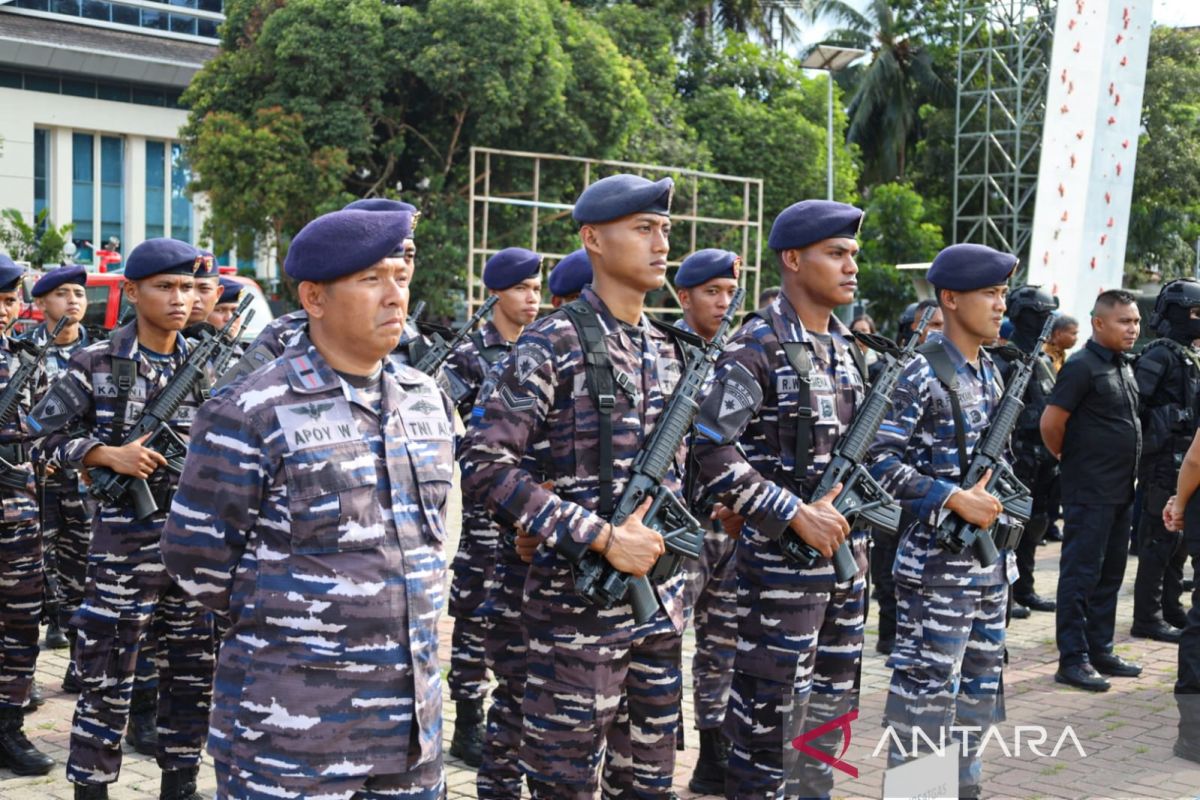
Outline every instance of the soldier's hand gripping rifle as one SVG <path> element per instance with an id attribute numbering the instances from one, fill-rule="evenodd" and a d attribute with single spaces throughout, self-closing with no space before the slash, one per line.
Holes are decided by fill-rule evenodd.
<path id="1" fill-rule="evenodd" d="M 37 347 L 27 342 L 12 341 L 19 366 L 11 374 L 7 385 L 0 395 L 0 427 L 7 425 L 16 418 L 20 402 L 29 384 L 49 350 L 62 330 L 70 320 L 64 315 L 49 334 L 44 345 Z M 30 472 L 0 457 L 0 486 L 11 489 L 22 490 L 26 488 Z"/>
<path id="2" fill-rule="evenodd" d="M 877 528 L 896 535 L 900 524 L 900 509 L 888 492 L 869 474 L 865 461 L 870 447 L 891 405 L 891 396 L 902 372 L 913 356 L 923 333 L 934 313 L 934 308 L 927 308 L 904 348 L 898 348 L 889 340 L 880 336 L 856 333 L 855 336 L 882 353 L 888 362 L 871 387 L 853 420 L 835 446 L 820 482 L 811 495 L 811 501 L 825 496 L 839 483 L 842 487 L 832 505 L 853 526 L 858 517 Z M 779 538 L 784 555 L 810 569 L 822 555 L 818 551 L 788 527 Z M 848 542 L 843 542 L 836 550 L 832 559 L 837 581 L 844 582 L 853 579 L 857 573 L 857 565 Z"/>
<path id="3" fill-rule="evenodd" d="M 453 351 L 475 328 L 478 323 L 492 308 L 498 301 L 498 295 L 491 295 L 487 299 L 467 322 L 455 331 L 451 337 L 447 339 L 437 332 L 431 333 L 432 343 L 413 367 L 427 375 L 434 376 Z"/>
<path id="4" fill-rule="evenodd" d="M 162 455 L 167 461 L 166 468 L 176 474 L 181 473 L 188 446 L 171 427 L 170 422 L 181 405 L 197 388 L 207 376 L 208 364 L 220 361 L 227 349 L 232 349 L 237 342 L 231 333 L 234 325 L 247 312 L 253 297 L 247 293 L 222 329 L 216 334 L 205 333 L 199 342 L 194 345 L 187 358 L 160 393 L 146 406 L 134 426 L 127 432 L 122 446 L 144 438 L 143 446 Z M 131 500 L 136 520 L 142 520 L 160 510 L 146 479 L 118 473 L 106 467 L 97 467 L 90 470 L 92 481 L 90 493 L 104 504 L 116 506 Z"/>
<path id="5" fill-rule="evenodd" d="M 1024 407 L 1023 398 L 1043 345 L 1050 335 L 1053 322 L 1052 316 L 1047 321 L 1032 351 L 1016 359 L 1007 385 L 981 444 L 975 450 L 967 471 L 959 484 L 966 489 L 976 485 L 989 469 L 991 475 L 985 487 L 988 493 L 1000 501 L 1011 522 L 1002 523 L 998 520 L 987 530 L 971 524 L 952 512 L 936 530 L 937 545 L 956 555 L 971 546 L 982 566 L 990 566 L 998 559 L 999 550 L 1013 547 L 1018 543 L 1025 524 L 1032 514 L 1032 501 L 1029 488 L 1023 485 L 1003 458 L 1004 451 Z"/>
<path id="6" fill-rule="evenodd" d="M 712 341 L 694 353 L 675 391 L 646 443 L 635 458 L 630 478 L 609 521 L 613 528 L 619 527 L 648 497 L 653 499 L 642 523 L 662 535 L 666 549 L 647 576 L 636 577 L 618 571 L 606 558 L 593 551 L 584 551 L 575 562 L 576 591 L 591 603 L 606 608 L 623 601 L 628 594 L 638 623 L 648 621 L 658 609 L 658 600 L 652 584 L 669 578 L 677 572 L 683 558 L 696 559 L 700 557 L 706 528 L 663 482 L 699 411 L 699 399 L 721 353 L 745 291 L 739 287 Z"/>

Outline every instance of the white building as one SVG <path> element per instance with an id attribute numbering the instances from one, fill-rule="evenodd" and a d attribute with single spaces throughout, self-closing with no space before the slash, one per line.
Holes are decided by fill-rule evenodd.
<path id="1" fill-rule="evenodd" d="M 198 69 L 217 52 L 217 27 L 223 20 L 224 0 L 0 0 L 0 209 L 16 208 L 29 220 L 45 207 L 53 224 L 73 223 L 78 262 L 89 263 L 93 253 L 87 242 L 100 246 L 111 236 L 119 237 L 123 254 L 147 238 L 165 235 L 197 243 L 202 213 L 182 192 L 189 178 L 180 156 L 178 132 L 187 117 L 177 101 Z"/>

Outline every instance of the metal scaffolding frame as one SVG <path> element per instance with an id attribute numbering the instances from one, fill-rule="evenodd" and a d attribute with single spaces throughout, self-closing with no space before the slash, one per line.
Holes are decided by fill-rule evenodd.
<path id="1" fill-rule="evenodd" d="M 1025 257 L 1031 235 L 1047 89 L 1056 2 L 1052 0 L 960 0 L 957 78 L 954 199 L 954 241 L 986 244 Z"/>
<path id="2" fill-rule="evenodd" d="M 677 267 L 682 258 L 699 248 L 721 246 L 741 254 L 743 266 L 739 282 L 752 297 L 746 307 L 751 307 L 760 290 L 760 265 L 763 240 L 763 180 L 698 171 L 676 167 L 472 146 L 470 150 L 470 212 L 468 221 L 467 312 L 469 316 L 483 301 L 486 293 L 480 279 L 486 259 L 503 248 L 498 246 L 492 207 L 518 207 L 530 210 L 520 242 L 507 242 L 530 248 L 546 257 L 546 270 L 578 246 L 578 238 L 565 253 L 538 246 L 545 226 L 558 224 L 560 234 L 568 223 L 576 193 L 600 177 L 622 171 L 654 178 L 673 177 L 676 183 L 672 214 L 673 232 L 669 268 Z M 578 170 L 571 197 L 546 196 L 545 175 L 547 163 Z M 519 186 L 510 169 L 506 174 L 508 185 L 496 185 L 493 177 L 499 158 L 528 163 L 530 179 Z M 740 218 L 721 216 L 705 207 L 719 199 L 711 196 L 728 186 L 726 200 L 740 206 Z M 736 245 L 716 242 L 720 237 L 699 235 L 701 225 L 736 232 Z M 647 306 L 646 311 L 655 314 L 679 314 L 678 306 Z M 664 288 L 671 299 L 679 303 L 670 279 Z M 689 247 L 682 249 L 677 244 L 685 228 Z M 511 238 L 514 232 L 508 225 L 502 233 Z"/>

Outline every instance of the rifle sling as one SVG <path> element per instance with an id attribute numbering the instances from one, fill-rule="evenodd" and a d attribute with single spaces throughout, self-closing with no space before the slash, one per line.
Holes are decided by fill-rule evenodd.
<path id="1" fill-rule="evenodd" d="M 946 390 L 951 404 L 960 473 L 960 478 L 965 479 L 968 471 L 968 460 L 966 450 L 966 431 L 965 420 L 958 391 L 957 374 L 949 356 L 940 340 L 926 342 L 918 347 L 917 351 L 926 357 L 938 380 Z"/>
<path id="2" fill-rule="evenodd" d="M 117 390 L 110 442 L 111 446 L 118 447 L 124 444 L 125 424 L 129 400 L 136 381 L 137 369 L 135 360 L 113 355 L 110 359 L 114 383 Z"/>

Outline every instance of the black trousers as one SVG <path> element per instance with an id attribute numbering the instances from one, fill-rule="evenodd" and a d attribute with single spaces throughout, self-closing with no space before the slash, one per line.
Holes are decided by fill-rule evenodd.
<path id="1" fill-rule="evenodd" d="M 1131 526 L 1131 504 L 1118 505 L 1064 504 L 1064 539 L 1060 563 L 1060 575 L 1057 594 L 1056 631 L 1061 666 L 1066 667 L 1089 661 L 1091 654 L 1107 654 L 1112 652 L 1118 594 L 1124 577 Z"/>
<path id="2" fill-rule="evenodd" d="M 1143 494 L 1143 509 L 1138 530 L 1138 552 L 1139 560 L 1134 589 L 1134 623 L 1141 625 L 1152 625 L 1164 620 L 1178 627 L 1183 621 L 1186 612 L 1181 602 L 1183 571 L 1187 556 L 1183 534 L 1167 531 L 1162 522 L 1162 508 L 1171 491 L 1149 486 Z"/>

